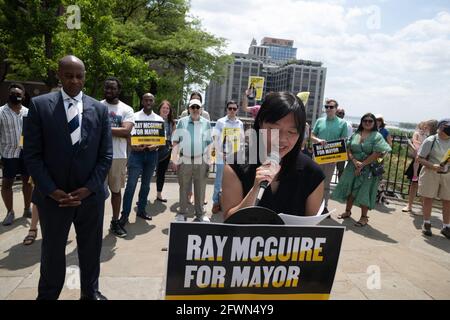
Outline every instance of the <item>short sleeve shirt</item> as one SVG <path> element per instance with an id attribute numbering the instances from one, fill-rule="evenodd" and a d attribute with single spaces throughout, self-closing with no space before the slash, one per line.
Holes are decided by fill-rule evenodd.
<path id="1" fill-rule="evenodd" d="M 348 134 L 348 129 L 346 121 L 336 117 L 330 120 L 326 116 L 317 120 L 314 126 L 313 130 L 313 134 L 317 137 L 326 141 L 331 141 L 346 138 Z"/>
<path id="2" fill-rule="evenodd" d="M 134 110 L 130 106 L 126 104 L 121 101 L 117 104 L 109 104 L 105 99 L 100 102 L 108 107 L 110 122 L 112 128 L 122 128 L 123 123 L 127 122 L 134 123 Z M 127 159 L 127 139 L 123 137 L 112 136 L 113 148 L 113 159 Z"/>
<path id="3" fill-rule="evenodd" d="M 204 152 L 208 145 L 212 144 L 211 128 L 210 121 L 202 117 L 200 117 L 198 121 L 193 121 L 191 117 L 190 116 L 179 119 L 177 124 L 176 131 L 173 133 L 172 142 L 180 142 L 181 151 L 182 155 L 190 157 L 196 157 L 203 156 Z"/>
<path id="4" fill-rule="evenodd" d="M 438 135 L 434 135 L 427 138 L 422 144 L 420 148 L 418 153 L 420 157 L 424 158 L 428 158 L 428 161 L 434 164 L 440 164 L 444 157 L 447 153 L 450 148 L 450 139 L 446 140 L 440 139 Z M 432 144 L 434 140 L 434 145 Z"/>

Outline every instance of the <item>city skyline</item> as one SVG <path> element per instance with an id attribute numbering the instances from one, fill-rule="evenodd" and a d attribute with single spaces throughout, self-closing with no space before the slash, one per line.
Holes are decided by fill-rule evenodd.
<path id="1" fill-rule="evenodd" d="M 292 39 L 298 49 L 297 58 L 324 62 L 328 70 L 325 97 L 335 97 L 348 115 L 357 117 L 367 112 L 382 113 L 388 121 L 403 122 L 418 122 L 424 119 L 449 117 L 450 96 L 450 6 L 448 1 L 435 0 L 424 4 L 419 1 L 396 0 L 358 1 L 351 0 L 307 1 L 281 0 L 275 3 L 267 0 L 241 2 L 234 0 L 219 3 L 205 0 L 192 0 L 191 14 L 201 20 L 204 29 L 228 40 L 227 53 L 246 52 L 252 38 L 259 40 L 265 37 Z"/>

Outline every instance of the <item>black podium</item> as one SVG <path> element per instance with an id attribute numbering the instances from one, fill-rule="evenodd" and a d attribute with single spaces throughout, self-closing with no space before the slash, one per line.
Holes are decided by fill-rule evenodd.
<path id="1" fill-rule="evenodd" d="M 285 225 L 284 221 L 280 218 L 278 214 L 268 208 L 255 206 L 244 208 L 239 210 L 223 222 L 229 224 L 262 224 L 281 225 Z"/>

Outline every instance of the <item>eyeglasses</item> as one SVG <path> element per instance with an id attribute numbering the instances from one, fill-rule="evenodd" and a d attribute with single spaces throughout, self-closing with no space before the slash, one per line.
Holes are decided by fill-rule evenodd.
<path id="1" fill-rule="evenodd" d="M 201 107 L 197 105 L 193 105 L 189 107 L 193 109 L 199 110 Z"/>
<path id="2" fill-rule="evenodd" d="M 239 108 L 229 107 L 228 106 L 228 110 L 231 111 L 237 111 L 238 109 Z"/>
<path id="3" fill-rule="evenodd" d="M 336 106 L 328 105 L 323 106 L 326 108 L 324 109 L 334 109 L 335 107 Z"/>
<path id="4" fill-rule="evenodd" d="M 373 119 L 363 119 L 362 122 L 372 124 L 370 123 L 374 123 Z"/>

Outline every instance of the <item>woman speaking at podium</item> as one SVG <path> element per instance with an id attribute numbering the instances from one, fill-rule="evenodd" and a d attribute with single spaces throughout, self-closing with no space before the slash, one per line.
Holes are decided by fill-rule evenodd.
<path id="1" fill-rule="evenodd" d="M 324 174 L 318 165 L 300 151 L 304 134 L 306 119 L 305 108 L 301 100 L 293 94 L 288 92 L 275 92 L 267 95 L 254 122 L 255 138 L 250 137 L 249 152 L 258 153 L 247 155 L 244 164 L 233 163 L 225 166 L 223 175 L 221 204 L 225 220 L 241 209 L 254 206 L 257 201 L 258 206 L 270 209 L 277 213 L 297 215 L 316 215 L 323 200 L 324 186 Z M 257 198 L 263 184 L 268 184 L 258 203 Z M 273 154 L 274 150 L 279 156 L 276 162 L 273 157 L 264 156 Z M 265 147 L 265 152 L 260 152 L 259 146 Z M 263 143 L 259 143 L 259 139 L 264 139 Z M 252 163 L 251 159 L 258 159 Z M 267 135 L 262 134 L 267 131 Z"/>

